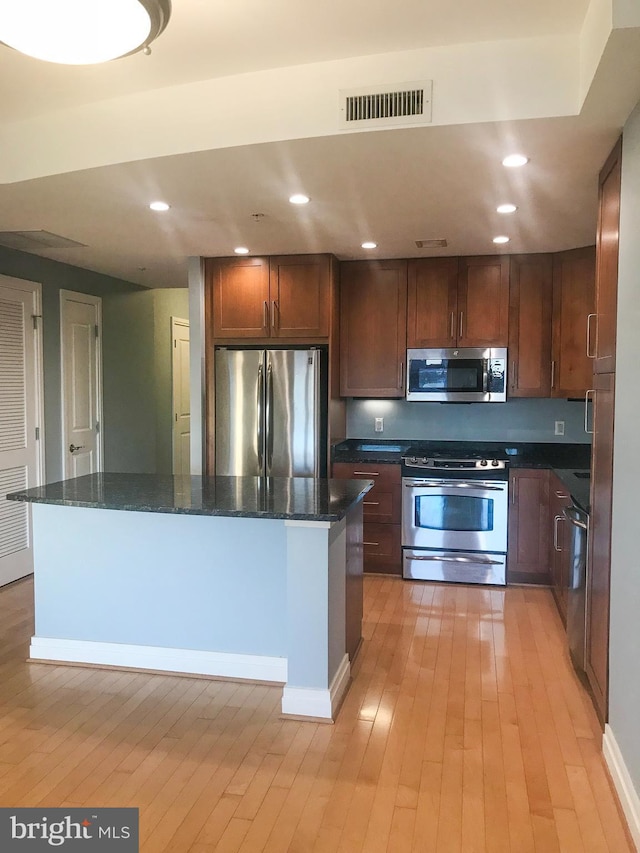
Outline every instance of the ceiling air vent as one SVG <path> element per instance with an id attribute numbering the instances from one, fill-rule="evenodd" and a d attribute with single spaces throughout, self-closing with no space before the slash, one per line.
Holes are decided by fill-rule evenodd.
<path id="1" fill-rule="evenodd" d="M 432 110 L 432 80 L 347 90 L 340 90 L 340 110 L 339 121 L 342 128 L 355 128 L 426 124 L 431 122 Z"/>
<path id="2" fill-rule="evenodd" d="M 34 252 L 52 249 L 63 249 L 85 247 L 85 244 L 66 238 L 44 230 L 28 230 L 26 231 L 0 231 L 0 245 L 25 252 Z"/>
<path id="3" fill-rule="evenodd" d="M 434 239 L 418 240 L 415 241 L 417 248 L 425 249 L 438 248 L 443 248 L 447 246 L 447 240 L 444 238 L 432 238 Z"/>

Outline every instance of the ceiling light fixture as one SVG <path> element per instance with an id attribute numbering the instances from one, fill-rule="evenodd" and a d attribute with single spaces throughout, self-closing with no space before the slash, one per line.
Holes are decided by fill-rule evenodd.
<path id="1" fill-rule="evenodd" d="M 509 155 L 502 160 L 502 164 L 506 167 L 511 168 L 524 166 L 529 161 L 527 157 L 521 154 L 513 154 Z"/>
<path id="2" fill-rule="evenodd" d="M 154 201 L 149 204 L 149 208 L 154 211 L 163 212 L 170 210 L 170 205 L 168 203 L 161 201 Z"/>
<path id="3" fill-rule="evenodd" d="M 295 194 L 289 197 L 289 202 L 293 204 L 303 205 L 309 203 L 310 199 L 309 197 L 303 194 Z"/>
<path id="4" fill-rule="evenodd" d="M 40 60 L 63 64 L 80 65 L 101 63 L 140 51 L 150 52 L 149 44 L 160 35 L 167 25 L 171 10 L 171 0 L 80 0 L 0 0 L 0 42 L 22 53 Z"/>
<path id="5" fill-rule="evenodd" d="M 503 214 L 509 214 L 515 212 L 518 207 L 513 204 L 508 203 L 499 205 L 496 209 L 498 213 Z"/>
<path id="6" fill-rule="evenodd" d="M 372 241 L 366 241 L 361 244 L 362 249 L 373 249 L 377 248 L 377 243 L 376 243 Z"/>
<path id="7" fill-rule="evenodd" d="M 508 243 L 510 239 L 508 236 L 501 235 L 493 238 L 493 243 L 496 244 L 503 244 Z"/>
<path id="8" fill-rule="evenodd" d="M 247 247 L 239 246 L 234 249 L 235 254 L 244 255 L 249 254 L 249 250 Z"/>

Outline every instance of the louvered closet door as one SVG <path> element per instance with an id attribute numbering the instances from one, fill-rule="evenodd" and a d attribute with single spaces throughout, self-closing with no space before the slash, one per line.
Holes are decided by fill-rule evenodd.
<path id="1" fill-rule="evenodd" d="M 33 558 L 31 544 L 29 505 L 5 500 L 7 493 L 36 485 L 38 481 L 38 455 L 35 434 L 37 419 L 36 348 L 32 317 L 34 313 L 35 286 L 27 282 L 23 283 L 0 277 L 0 586 L 30 574 L 33 570 Z"/>

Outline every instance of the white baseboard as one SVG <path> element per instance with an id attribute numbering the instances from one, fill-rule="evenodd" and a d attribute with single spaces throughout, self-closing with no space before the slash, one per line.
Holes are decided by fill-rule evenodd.
<path id="1" fill-rule="evenodd" d="M 610 773 L 636 847 L 640 851 L 640 797 L 635 789 L 634 785 L 611 727 L 607 723 L 603 738 L 603 754 Z"/>
<path id="2" fill-rule="evenodd" d="M 282 700 L 282 713 L 294 716 L 311 717 L 321 719 L 334 720 L 338 709 L 350 682 L 350 665 L 348 655 L 345 654 L 328 689 L 290 687 L 285 685 Z"/>
<path id="3" fill-rule="evenodd" d="M 231 678 L 285 683 L 287 679 L 287 658 L 147 646 L 49 638 L 33 636 L 31 640 L 30 659 L 37 660 L 89 664 Z"/>

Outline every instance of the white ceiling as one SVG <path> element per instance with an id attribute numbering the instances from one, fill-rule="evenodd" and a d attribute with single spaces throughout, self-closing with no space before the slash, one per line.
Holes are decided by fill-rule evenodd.
<path id="1" fill-rule="evenodd" d="M 359 247 L 363 239 L 377 240 L 377 257 L 424 256 L 428 254 L 485 254 L 497 251 L 490 239 L 497 233 L 509 233 L 508 252 L 551 251 L 588 244 L 594 240 L 598 172 L 632 104 L 640 98 L 640 69 L 632 58 L 631 74 L 619 41 L 610 48 L 581 115 L 579 94 L 589 0 L 483 0 L 395 0 L 330 0 L 303 8 L 294 0 L 220 2 L 216 0 L 179 0 L 150 57 L 138 55 L 95 67 L 64 67 L 41 63 L 0 46 L 0 131 L 18 153 L 6 157 L 21 179 L 0 184 L 0 230 L 46 230 L 87 245 L 82 248 L 43 250 L 38 254 L 154 287 L 185 286 L 188 255 L 229 255 L 237 244 L 248 245 L 254 254 L 333 252 L 341 259 L 370 256 Z M 290 98 L 301 98 L 295 83 L 313 70 L 321 79 L 332 62 L 370 56 L 369 66 L 378 68 L 374 82 L 403 79 L 401 68 L 418 67 L 434 79 L 434 125 L 353 133 L 301 130 L 294 111 L 280 110 L 276 132 L 254 117 L 262 100 L 260 71 L 297 66 L 287 76 Z M 511 76 L 518 85 L 517 56 L 530 48 L 554 59 L 547 64 L 559 85 L 533 67 L 517 108 L 499 102 Z M 246 84 L 256 100 L 230 114 L 223 99 L 202 97 L 214 79 L 220 93 L 225 86 Z M 196 92 L 211 141 L 203 142 L 178 115 L 175 106 Z M 164 140 L 144 135 L 145 104 L 166 105 L 162 117 L 169 154 L 160 157 Z M 523 170 L 504 170 L 500 158 L 514 149 L 522 149 L 532 160 Z M 95 147 L 94 166 L 86 168 L 94 149 L 88 142 L 96 115 L 111 122 Z M 486 122 L 470 96 L 472 84 L 493 94 L 485 112 Z M 416 249 L 415 240 L 446 237 L 448 248 L 437 252 Z M 145 205 L 159 196 L 173 205 L 167 214 L 152 214 Z M 304 209 L 287 203 L 289 193 L 304 190 L 313 200 Z M 477 62 L 478 55 L 517 57 L 490 69 Z M 495 213 L 495 205 L 512 200 L 520 209 L 510 218 Z M 123 104 L 140 112 L 140 121 L 121 122 Z M 231 145 L 222 139 L 232 126 L 240 128 Z M 442 117 L 456 106 L 456 120 Z M 620 74 L 624 74 L 624 97 L 620 96 Z M 632 57 L 636 42 L 624 43 Z M 569 93 L 560 109 L 560 91 Z"/>

